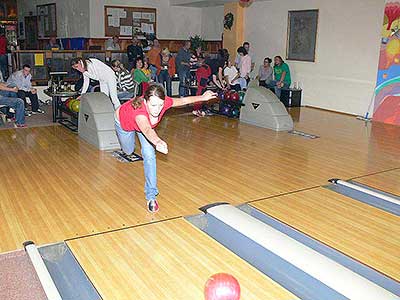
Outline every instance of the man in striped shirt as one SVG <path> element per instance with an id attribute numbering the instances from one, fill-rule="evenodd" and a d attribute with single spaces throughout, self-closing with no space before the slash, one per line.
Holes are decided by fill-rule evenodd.
<path id="1" fill-rule="evenodd" d="M 112 60 L 111 64 L 116 76 L 118 95 L 119 100 L 121 101 L 128 100 L 136 96 L 137 88 L 137 84 L 133 79 L 132 75 L 129 71 L 125 69 L 122 63 L 118 60 Z"/>

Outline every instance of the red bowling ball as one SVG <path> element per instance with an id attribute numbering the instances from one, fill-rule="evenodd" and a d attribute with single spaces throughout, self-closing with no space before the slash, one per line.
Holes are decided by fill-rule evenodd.
<path id="1" fill-rule="evenodd" d="M 236 92 L 232 92 L 230 96 L 230 100 L 235 101 L 239 101 L 240 97 L 238 93 Z"/>
<path id="2" fill-rule="evenodd" d="M 232 100 L 230 99 L 231 95 L 230 91 L 225 91 L 224 94 L 224 99 L 227 100 Z"/>
<path id="3" fill-rule="evenodd" d="M 205 300 L 240 300 L 240 287 L 239 283 L 236 278 L 229 274 L 223 273 L 219 273 L 213 275 L 207 280 L 204 291 L 205 295 Z"/>

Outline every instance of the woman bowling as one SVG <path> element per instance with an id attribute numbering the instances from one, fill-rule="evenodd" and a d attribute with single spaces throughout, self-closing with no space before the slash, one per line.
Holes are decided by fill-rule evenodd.
<path id="1" fill-rule="evenodd" d="M 145 92 L 142 97 L 137 97 L 128 101 L 118 108 L 115 113 L 115 125 L 118 138 L 123 152 L 129 155 L 134 152 L 135 144 L 135 136 L 137 133 L 141 146 L 141 150 L 144 162 L 145 188 L 144 186 L 148 211 L 153 213 L 158 211 L 159 207 L 156 198 L 159 192 L 157 187 L 156 164 L 156 160 L 155 149 L 160 152 L 166 154 L 168 153 L 167 143 L 158 136 L 154 129 L 160 122 L 164 114 L 169 108 L 181 106 L 197 102 L 202 102 L 210 100 L 216 97 L 216 93 L 207 90 L 203 95 L 180 98 L 171 98 L 165 95 L 164 88 L 158 85 L 151 85 Z"/>
<path id="2" fill-rule="evenodd" d="M 100 91 L 110 97 L 115 109 L 116 109 L 121 105 L 117 95 L 117 86 L 115 74 L 113 70 L 109 66 L 97 59 L 94 58 L 86 59 L 79 57 L 72 59 L 71 64 L 72 68 L 77 70 L 83 74 L 84 81 L 81 93 L 82 94 L 86 93 L 88 89 L 90 80 L 91 79 L 99 81 L 100 85 Z"/>

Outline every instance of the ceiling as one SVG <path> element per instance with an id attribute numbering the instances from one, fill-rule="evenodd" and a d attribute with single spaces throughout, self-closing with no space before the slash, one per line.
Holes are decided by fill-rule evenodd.
<path id="1" fill-rule="evenodd" d="M 240 0 L 170 0 L 170 4 L 173 6 L 179 6 L 198 7 L 205 7 L 220 6 L 230 2 L 237 2 Z M 256 1 L 267 1 L 265 0 L 253 0 Z"/>

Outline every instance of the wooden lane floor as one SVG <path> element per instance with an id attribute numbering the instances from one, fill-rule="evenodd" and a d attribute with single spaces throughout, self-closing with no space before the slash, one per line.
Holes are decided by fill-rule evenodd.
<path id="1" fill-rule="evenodd" d="M 376 174 L 357 178 L 354 181 L 374 188 L 382 191 L 390 193 L 395 195 L 400 196 L 400 168 L 395 170 L 389 171 Z"/>
<path id="2" fill-rule="evenodd" d="M 235 204 L 325 184 L 329 178 L 336 177 L 345 179 L 390 169 L 400 165 L 398 154 L 400 128 L 393 129 L 371 124 L 366 125 L 352 117 L 304 108 L 292 111 L 298 120 L 295 126 L 304 131 L 321 135 L 320 139 L 310 140 L 283 132 L 278 133 L 262 128 L 241 124 L 236 120 L 219 117 L 195 118 L 190 115 L 171 114 L 166 116 L 156 131 L 167 141 L 170 151 L 168 155 L 157 154 L 160 212 L 154 217 L 146 214 L 143 188 L 144 180 L 142 163 L 124 164 L 97 150 L 63 127 L 57 126 L 0 131 L 0 153 L 1 157 L 0 188 L 0 252 L 21 248 L 22 241 L 33 240 L 40 245 L 80 236 L 196 213 L 199 206 L 219 201 L 228 201 Z"/>
<path id="3" fill-rule="evenodd" d="M 183 219 L 176 219 L 100 235 L 72 240 L 67 243 L 104 300 L 146 299 L 203 299 L 203 293 L 204 285 L 209 276 L 216 273 L 223 272 L 231 274 L 237 278 L 241 286 L 243 299 L 297 299 L 292 294 L 238 257 Z"/>
<path id="4" fill-rule="evenodd" d="M 394 215 L 331 191 L 321 187 L 314 189 L 277 197 L 252 203 L 254 207 L 300 231 L 383 273 L 400 282 L 400 262 L 399 258 L 400 248 L 400 218 Z"/>

